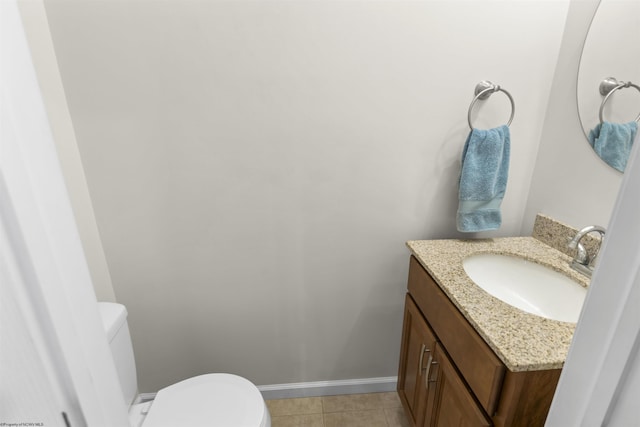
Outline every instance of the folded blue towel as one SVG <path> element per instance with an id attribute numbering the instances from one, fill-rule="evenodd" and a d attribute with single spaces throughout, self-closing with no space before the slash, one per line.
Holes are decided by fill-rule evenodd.
<path id="1" fill-rule="evenodd" d="M 462 166 L 459 185 L 459 205 L 457 213 L 457 230 L 463 232 L 474 232 L 499 229 L 501 222 L 500 205 L 505 193 L 508 175 L 510 148 L 510 134 L 508 126 L 504 125 L 497 128 L 485 130 L 473 129 L 466 140 L 462 156 Z"/>
<path id="2" fill-rule="evenodd" d="M 620 171 L 624 172 L 638 127 L 638 123 L 634 121 L 627 123 L 617 123 L 603 122 L 590 131 L 588 139 L 590 144 L 601 159 L 611 166 Z"/>

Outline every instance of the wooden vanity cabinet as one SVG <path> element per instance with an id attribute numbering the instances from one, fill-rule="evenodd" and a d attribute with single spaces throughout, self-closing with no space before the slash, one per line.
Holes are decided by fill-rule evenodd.
<path id="1" fill-rule="evenodd" d="M 403 334 L 398 391 L 412 425 L 421 427 L 425 426 L 490 426 L 491 424 L 461 379 L 449 358 L 410 296 L 408 294 L 406 299 Z"/>
<path id="2" fill-rule="evenodd" d="M 521 426 L 543 426 L 560 374 L 560 369 L 528 372 L 510 372 L 413 256 L 410 265 L 408 291 L 406 298 L 398 382 L 398 392 L 412 427 L 436 426 L 440 427 Z"/>
<path id="3" fill-rule="evenodd" d="M 427 402 L 426 373 L 427 363 L 432 363 L 432 355 L 435 351 L 436 341 L 435 335 L 410 297 L 406 295 L 403 334 L 401 350 L 400 370 L 403 374 L 401 379 L 402 384 L 398 383 L 398 391 L 405 406 L 405 410 L 413 425 L 418 426 L 424 425 L 424 421 Z"/>

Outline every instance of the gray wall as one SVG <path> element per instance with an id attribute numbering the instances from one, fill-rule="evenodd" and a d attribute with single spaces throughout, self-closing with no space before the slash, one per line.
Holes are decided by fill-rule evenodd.
<path id="1" fill-rule="evenodd" d="M 146 393 L 193 375 L 215 371 L 235 372 L 261 384 L 390 376 L 396 374 L 408 258 L 405 239 L 456 237 L 455 216 L 460 153 L 468 131 L 466 116 L 476 82 L 488 78 L 509 89 L 516 101 L 510 178 L 500 231 L 482 236 L 517 235 L 520 231 L 568 6 L 567 1 L 471 2 L 445 1 L 374 2 L 248 1 L 181 2 L 46 0 L 46 8 L 58 62 L 116 298 L 127 306 L 140 376 L 140 390 Z M 480 128 L 502 124 L 508 115 L 507 99 L 498 93 L 480 107 L 474 123 Z"/>

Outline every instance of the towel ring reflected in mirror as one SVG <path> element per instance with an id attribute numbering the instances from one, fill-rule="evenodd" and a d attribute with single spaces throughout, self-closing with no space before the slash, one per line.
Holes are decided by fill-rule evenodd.
<path id="1" fill-rule="evenodd" d="M 471 130 L 475 129 L 474 128 L 471 119 L 471 114 L 475 103 L 479 100 L 484 100 L 488 98 L 492 94 L 499 91 L 505 93 L 509 100 L 511 104 L 511 114 L 509 119 L 506 125 L 509 126 L 513 119 L 515 112 L 515 104 L 513 98 L 509 92 L 498 85 L 492 83 L 491 81 L 485 80 L 477 84 L 474 91 L 475 95 L 469 107 L 468 114 L 468 123 Z"/>
<path id="2" fill-rule="evenodd" d="M 619 81 L 612 77 L 608 77 L 602 81 L 599 87 L 599 91 L 604 97 L 599 110 L 599 118 L 601 125 L 604 121 L 603 116 L 603 111 L 606 103 L 613 94 L 616 91 L 623 88 L 627 88 L 632 87 L 636 89 L 640 92 L 640 87 L 637 85 L 630 82 Z M 635 123 L 640 121 L 640 114 L 634 119 Z"/>

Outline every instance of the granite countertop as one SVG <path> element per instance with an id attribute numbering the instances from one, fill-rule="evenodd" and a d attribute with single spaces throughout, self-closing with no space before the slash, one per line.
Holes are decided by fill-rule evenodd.
<path id="1" fill-rule="evenodd" d="M 548 319 L 524 312 L 492 296 L 475 284 L 465 273 L 462 264 L 463 259 L 473 254 L 482 253 L 493 253 L 518 256 L 549 267 L 570 277 L 587 288 L 589 280 L 569 267 L 570 257 L 532 237 L 510 237 L 479 240 L 430 240 L 408 241 L 407 245 L 420 263 L 429 273 L 471 324 L 508 368 L 512 371 L 529 371 L 562 368 L 571 342 L 576 324 Z"/>

